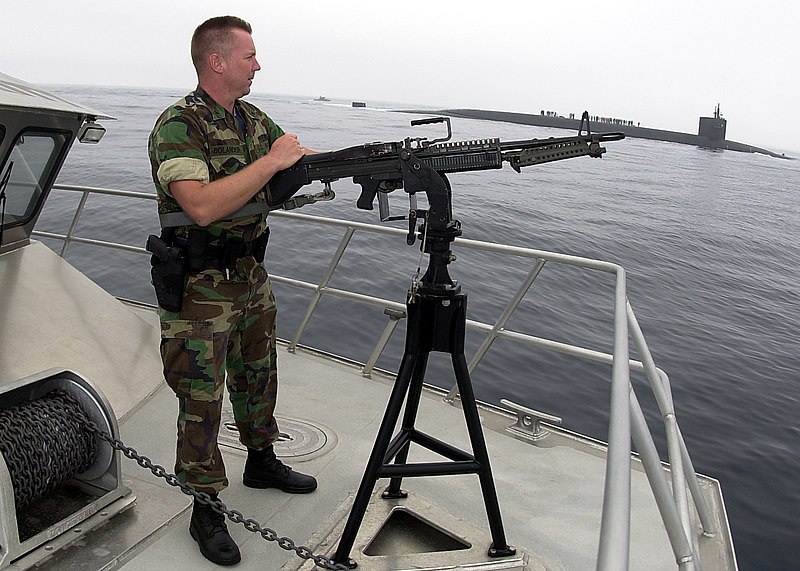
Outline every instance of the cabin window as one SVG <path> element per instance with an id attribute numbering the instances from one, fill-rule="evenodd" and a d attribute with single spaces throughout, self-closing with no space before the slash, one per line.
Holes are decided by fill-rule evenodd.
<path id="1" fill-rule="evenodd" d="M 11 153 L 0 167 L 0 191 L 3 195 L 2 226 L 7 228 L 24 224 L 33 218 L 39 208 L 44 195 L 44 191 L 54 174 L 60 158 L 69 141 L 67 134 L 48 132 L 34 132 L 28 131 L 21 134 L 13 144 Z"/>

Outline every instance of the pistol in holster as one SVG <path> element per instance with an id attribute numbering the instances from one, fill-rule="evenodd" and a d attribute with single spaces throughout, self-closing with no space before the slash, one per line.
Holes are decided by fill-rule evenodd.
<path id="1" fill-rule="evenodd" d="M 173 243 L 174 229 L 163 229 L 161 236 L 149 235 L 146 244 L 147 251 L 151 252 L 151 279 L 159 306 L 166 310 L 177 312 L 181 310 L 188 267 L 188 261 L 185 254 L 185 249 Z"/>

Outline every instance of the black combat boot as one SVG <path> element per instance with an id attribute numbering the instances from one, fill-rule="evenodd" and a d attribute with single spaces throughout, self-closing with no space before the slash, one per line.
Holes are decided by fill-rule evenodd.
<path id="1" fill-rule="evenodd" d="M 285 465 L 276 457 L 273 447 L 271 446 L 264 450 L 260 451 L 248 449 L 248 456 L 245 466 L 243 480 L 245 486 L 253 488 L 277 488 L 285 492 L 298 494 L 309 493 L 316 489 L 317 483 L 314 477 L 297 472 Z"/>
<path id="2" fill-rule="evenodd" d="M 239 548 L 229 534 L 225 521 L 225 516 L 214 511 L 210 506 L 201 504 L 195 499 L 189 529 L 191 537 L 196 541 L 203 556 L 210 561 L 219 565 L 232 565 L 238 563 L 241 559 Z M 211 497 L 216 500 L 216 495 Z"/>

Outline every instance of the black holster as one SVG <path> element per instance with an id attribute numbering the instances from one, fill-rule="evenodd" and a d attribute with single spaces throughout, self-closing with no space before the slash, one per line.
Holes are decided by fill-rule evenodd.
<path id="1" fill-rule="evenodd" d="M 177 312 L 181 311 L 188 266 L 188 261 L 184 253 L 184 249 L 177 245 L 173 245 L 174 228 L 167 228 L 162 231 L 161 237 L 150 235 L 147 240 L 146 249 L 153 254 L 151 258 L 151 279 L 159 306 L 166 310 Z"/>

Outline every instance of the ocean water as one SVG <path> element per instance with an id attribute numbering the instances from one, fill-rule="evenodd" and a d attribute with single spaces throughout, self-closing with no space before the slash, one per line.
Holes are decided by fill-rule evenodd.
<path id="1" fill-rule="evenodd" d="M 800 535 L 800 445 L 800 334 L 800 162 L 654 141 L 628 139 L 608 144 L 604 159 L 581 158 L 529 168 L 518 174 L 509 169 L 452 175 L 454 217 L 461 220 L 465 237 L 607 260 L 626 267 L 628 294 L 656 362 L 670 377 L 678 419 L 697 470 L 721 480 L 741 570 L 800 570 L 795 547 Z M 503 397 L 562 417 L 564 426 L 606 440 L 609 367 L 535 353 L 498 340 L 503 358 L 495 348 L 472 375 L 477 397 L 496 404 Z M 116 117 L 100 146 L 76 145 L 57 182 L 152 192 L 145 139 L 160 111 L 183 94 L 180 90 L 50 86 L 54 92 Z M 610 352 L 610 279 L 557 268 L 545 270 L 507 328 Z M 286 131 L 298 133 L 306 146 L 321 150 L 442 133 L 436 126 L 410 128 L 411 115 L 392 111 L 391 102 L 354 110 L 348 101 L 320 103 L 309 97 L 252 94 L 249 99 L 267 111 Z M 332 282 L 401 301 L 419 262 L 418 248 L 375 241 L 359 243 Z M 501 265 L 495 256 L 469 254 L 454 248 L 458 257 L 449 270 L 469 294 L 468 317 L 493 322 L 528 269 L 521 264 Z M 97 197 L 90 200 L 77 228 L 80 236 L 121 241 L 140 246 L 158 229 L 154 203 Z M 276 219 L 267 259 L 273 272 L 312 280 L 319 278 L 339 236 L 319 234 L 311 247 L 299 245 L 309 228 Z M 153 301 L 145 256 L 100 254 L 74 243 L 66 258 L 115 295 Z M 334 308 L 323 305 L 303 341 L 363 360 L 363 351 L 384 326 L 386 316 L 351 312 L 349 321 L 331 323 Z M 565 131 L 453 118 L 454 141 L 498 136 L 505 140 L 570 135 Z M 354 208 L 359 189 L 346 180 L 335 183 L 336 201 L 302 209 L 306 213 L 378 223 L 377 214 Z M 309 295 L 276 285 L 279 307 L 279 333 L 290 336 L 301 319 Z M 61 192 L 50 199 L 37 229 L 65 232 L 78 198 Z M 633 383 L 662 451 L 657 411 L 640 378 Z M 378 366 L 395 370 L 403 351 L 401 334 L 397 334 Z M 449 388 L 448 366 L 432 357 L 427 380 Z M 467 334 L 467 359 L 481 339 Z M 480 382 L 489 371 L 500 374 L 501 381 Z"/>

